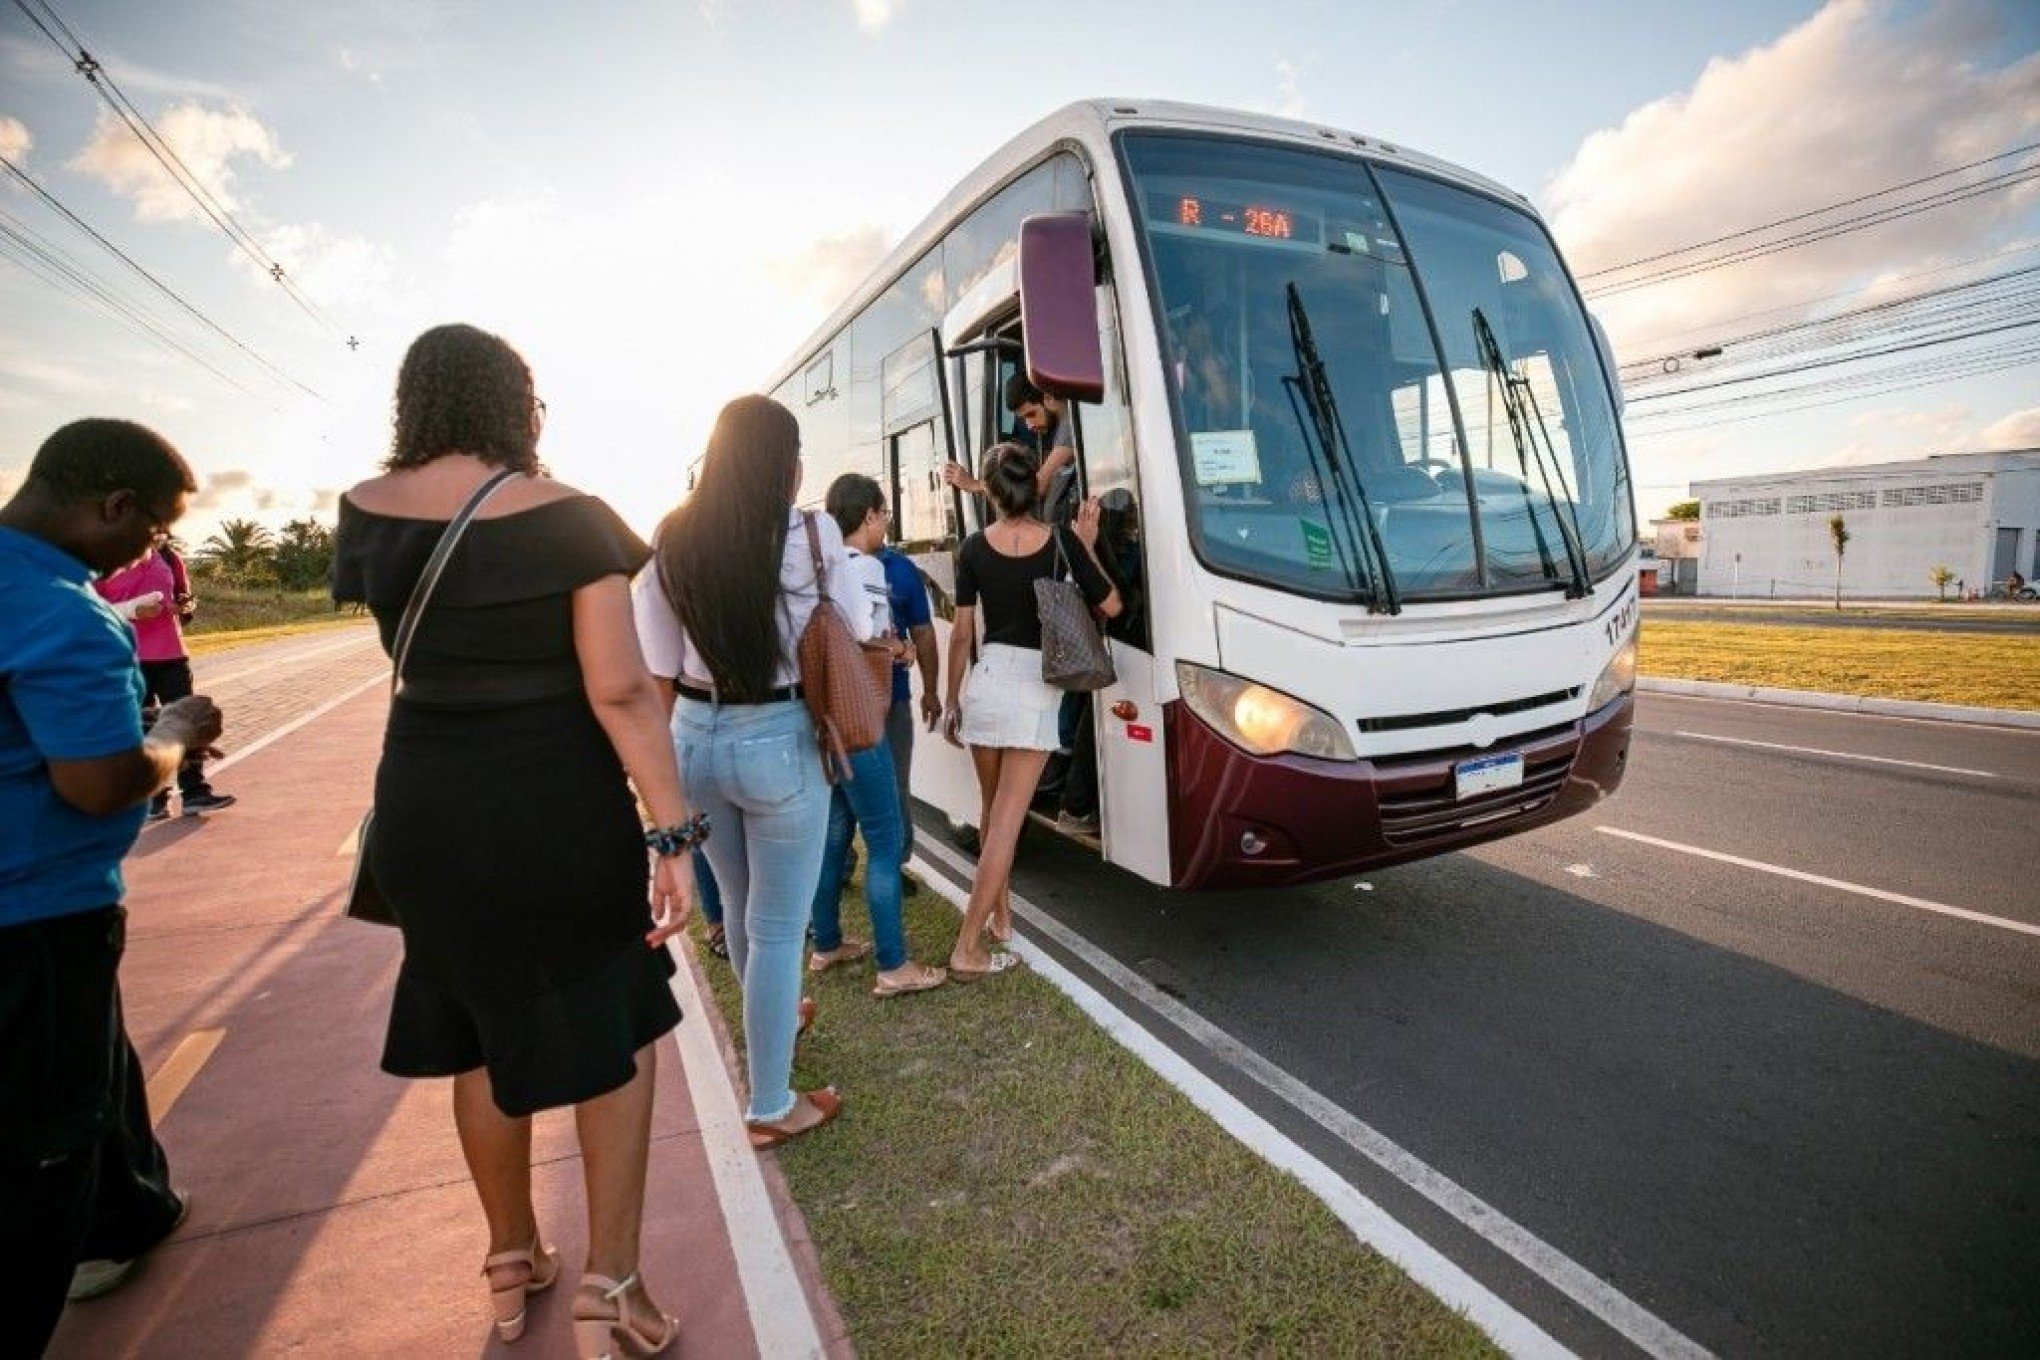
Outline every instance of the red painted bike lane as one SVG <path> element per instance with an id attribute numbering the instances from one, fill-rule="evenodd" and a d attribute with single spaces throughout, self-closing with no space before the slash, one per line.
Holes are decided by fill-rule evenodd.
<path id="1" fill-rule="evenodd" d="M 400 946 L 396 933 L 341 916 L 354 830 L 367 803 L 387 695 L 375 686 L 236 762 L 227 780 L 239 806 L 206 819 L 179 818 L 147 828 L 127 865 L 130 930 L 122 978 L 129 1028 L 148 1072 L 158 1128 L 178 1185 L 193 1197 L 189 1219 L 117 1293 L 68 1309 L 49 1353 L 54 1357 L 271 1355 L 572 1354 L 569 1302 L 586 1243 L 579 1159 L 569 1110 L 539 1115 L 534 1132 L 534 1196 L 545 1235 L 563 1251 L 563 1286 L 536 1297 L 527 1336 L 508 1348 L 493 1338 L 479 1268 L 486 1237 L 452 1127 L 449 1081 L 401 1082 L 376 1065 Z M 764 1299 L 756 1270 L 741 1271 L 709 1158 L 732 1155 L 699 1120 L 675 1043 L 660 1044 L 642 1273 L 684 1325 L 678 1356 L 755 1355 L 758 1309 L 788 1304 L 786 1287 Z M 802 1224 L 768 1159 L 763 1176 L 794 1278 L 792 1305 L 809 1307 L 821 1351 L 848 1354 L 842 1324 L 822 1285 Z M 700 1006 L 682 1026 L 708 1026 L 727 1062 L 719 1020 Z"/>

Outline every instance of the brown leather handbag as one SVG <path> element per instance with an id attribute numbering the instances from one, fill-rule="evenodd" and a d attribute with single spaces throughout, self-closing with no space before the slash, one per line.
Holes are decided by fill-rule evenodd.
<path id="1" fill-rule="evenodd" d="M 797 661 L 805 700 L 813 719 L 826 773 L 832 783 L 851 777 L 848 755 L 875 747 L 883 740 L 890 687 L 880 684 L 862 649 L 828 594 L 827 570 L 812 512 L 802 516 L 814 568 L 818 601 L 798 641 Z"/>

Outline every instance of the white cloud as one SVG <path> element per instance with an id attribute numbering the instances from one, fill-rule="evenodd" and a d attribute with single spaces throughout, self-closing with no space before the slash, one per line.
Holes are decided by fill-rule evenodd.
<path id="1" fill-rule="evenodd" d="M 1977 448 L 1983 450 L 2040 449 L 2040 405 L 2008 414 L 1983 429 L 1978 437 Z"/>
<path id="2" fill-rule="evenodd" d="M 866 224 L 840 234 L 818 238 L 797 252 L 770 261 L 766 266 L 768 275 L 788 293 L 832 306 L 849 294 L 883 259 L 890 247 L 888 237 L 878 226 Z"/>
<path id="3" fill-rule="evenodd" d="M 858 27 L 866 31 L 874 32 L 888 26 L 904 7 L 907 0 L 851 0 Z"/>
<path id="4" fill-rule="evenodd" d="M 388 294 L 395 274 L 394 251 L 358 235 L 339 236 L 317 224 L 273 226 L 258 233 L 258 238 L 270 257 L 283 266 L 290 280 L 318 305 L 359 310 Z M 235 258 L 252 274 L 258 272 L 252 259 L 238 251 Z M 269 285 L 267 274 L 260 281 Z"/>
<path id="5" fill-rule="evenodd" d="M 1277 98 L 1276 112 L 1282 117 L 1300 119 L 1306 116 L 1306 102 L 1300 90 L 1301 66 L 1286 58 L 1279 58 L 1275 64 L 1275 86 Z"/>
<path id="6" fill-rule="evenodd" d="M 206 474 L 202 477 L 201 489 L 189 500 L 190 510 L 218 510 L 230 502 L 239 499 L 252 499 L 254 492 L 254 476 L 248 469 L 232 468 Z"/>
<path id="7" fill-rule="evenodd" d="M 1993 70 L 1987 54 L 1996 17 L 1982 0 L 1953 0 L 1918 18 L 1897 19 L 1889 0 L 1833 0 L 1819 13 L 1767 46 L 1710 62 L 1691 88 L 1633 110 L 1619 126 L 1590 134 L 1544 194 L 1553 225 L 1575 268 L 1583 273 L 1804 212 L 2033 141 L 2040 130 L 2040 52 Z M 1611 296 L 1596 303 L 1619 349 L 1632 352 L 1671 330 L 1712 324 L 1776 305 L 1781 298 L 1808 298 L 1989 250 L 2011 235 L 2021 214 L 2040 200 L 2040 186 L 2031 184 L 1684 280 Z"/>
<path id="8" fill-rule="evenodd" d="M 0 114 L 0 155 L 19 164 L 33 145 L 33 138 L 27 127 L 17 119 Z"/>
<path id="9" fill-rule="evenodd" d="M 242 206 L 235 193 L 236 163 L 251 160 L 272 169 L 286 168 L 291 162 L 271 131 L 252 114 L 239 106 L 215 111 L 187 100 L 152 121 L 158 133 L 207 192 L 227 211 L 236 211 Z M 174 221 L 204 218 L 201 209 L 127 126 L 109 112 L 101 111 L 91 140 L 69 165 L 134 202 L 138 219 L 145 221 Z"/>

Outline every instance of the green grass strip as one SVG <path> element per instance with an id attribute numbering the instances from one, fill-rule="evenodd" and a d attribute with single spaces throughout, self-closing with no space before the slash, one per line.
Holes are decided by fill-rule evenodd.
<path id="1" fill-rule="evenodd" d="M 810 980 L 820 1018 L 797 1054 L 796 1086 L 835 1083 L 847 1102 L 838 1123 L 776 1152 L 811 1233 L 858 1350 L 882 1356 L 1491 1355 L 1496 1350 L 1478 1330 L 1363 1244 L 1301 1184 L 1239 1144 L 1030 969 L 885 1002 L 869 996 L 874 968 L 868 959 Z M 929 889 L 906 903 L 910 946 L 917 960 L 943 962 L 959 921 L 949 904 Z M 729 964 L 701 952 L 717 1002 L 741 1046 L 738 994 Z M 863 938 L 861 883 L 844 901 L 845 928 Z"/>
<path id="2" fill-rule="evenodd" d="M 1643 675 L 1887 698 L 2040 711 L 2040 636 L 1942 632 L 1896 628 L 1796 627 L 1785 625 L 1673 621 L 1649 616 L 1642 623 L 1640 667 Z"/>

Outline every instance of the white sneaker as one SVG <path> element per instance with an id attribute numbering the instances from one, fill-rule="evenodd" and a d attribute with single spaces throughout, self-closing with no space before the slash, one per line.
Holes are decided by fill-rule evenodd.
<path id="1" fill-rule="evenodd" d="M 67 1293 L 67 1301 L 76 1302 L 97 1298 L 111 1292 L 126 1280 L 140 1263 L 141 1257 L 123 1261 L 99 1259 L 83 1261 L 76 1266 Z M 163 1238 L 168 1238 L 188 1215 L 191 1199 L 189 1191 L 173 1189 L 180 1201 L 180 1211 Z"/>

